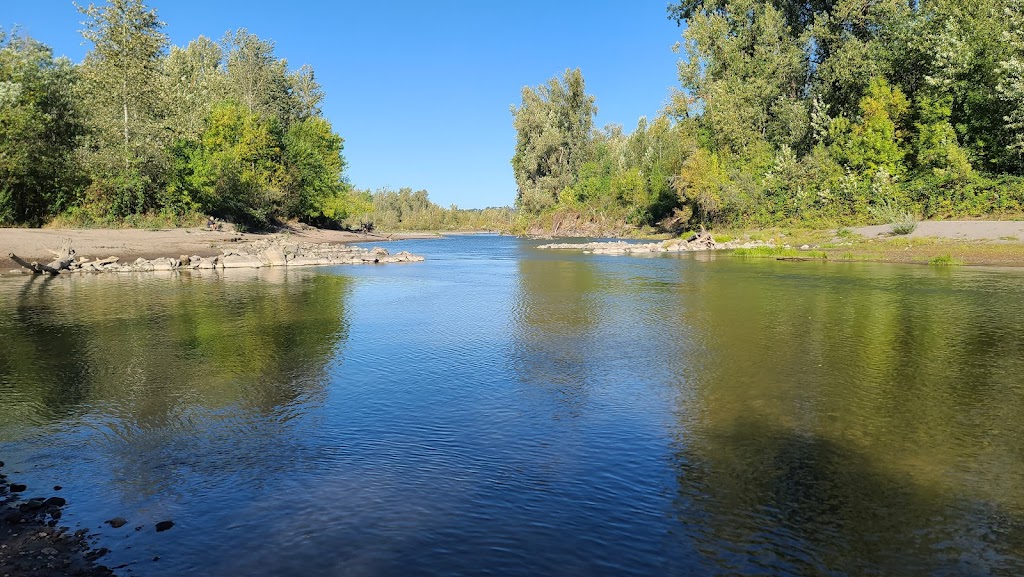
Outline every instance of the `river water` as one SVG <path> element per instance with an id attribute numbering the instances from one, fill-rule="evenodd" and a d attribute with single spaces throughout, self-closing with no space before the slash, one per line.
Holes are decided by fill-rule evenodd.
<path id="1" fill-rule="evenodd" d="M 536 242 L 496 236 L 464 236 L 388 245 L 426 255 L 427 262 L 403 265 L 225 272 L 220 275 L 116 275 L 0 278 L 0 456 L 9 475 L 43 497 L 58 483 L 68 503 L 62 523 L 91 529 L 120 575 L 374 575 L 1024 575 L 1024 271 L 1014 270 L 739 259 L 715 254 L 612 256 L 536 250 Z M 115 515 L 130 521 L 120 530 L 101 524 Z M 152 526 L 173 519 L 174 529 L 158 534 Z"/>

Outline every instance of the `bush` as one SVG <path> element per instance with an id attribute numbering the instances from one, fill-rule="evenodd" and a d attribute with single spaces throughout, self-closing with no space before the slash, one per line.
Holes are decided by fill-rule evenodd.
<path id="1" fill-rule="evenodd" d="M 891 225 L 891 232 L 895 235 L 906 235 L 912 233 L 916 228 L 918 222 L 916 216 L 910 211 L 901 210 L 891 203 L 887 201 L 870 207 L 870 211 L 875 218 Z"/>

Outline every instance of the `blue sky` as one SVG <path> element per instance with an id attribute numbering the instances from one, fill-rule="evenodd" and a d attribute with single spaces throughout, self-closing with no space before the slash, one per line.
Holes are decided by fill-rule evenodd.
<path id="1" fill-rule="evenodd" d="M 580 67 L 599 108 L 596 124 L 619 123 L 631 131 L 640 115 L 653 117 L 667 101 L 670 89 L 678 85 L 672 45 L 680 38 L 680 29 L 666 18 L 666 0 L 524 0 L 509 2 L 438 0 L 411 0 L 318 2 L 309 0 L 268 3 L 232 0 L 148 0 L 147 4 L 157 9 L 173 44 L 182 45 L 201 34 L 218 40 L 228 29 L 245 28 L 262 38 L 276 41 L 276 54 L 287 59 L 293 68 L 310 63 L 327 94 L 323 111 L 345 142 L 349 178 L 357 187 L 425 188 L 436 203 L 471 208 L 512 204 L 516 192 L 510 164 L 515 141 L 509 106 L 519 104 L 522 86 L 535 86 L 571 67 Z M 78 33 L 81 17 L 69 0 L 11 1 L 0 12 L 0 26 L 8 30 L 14 25 L 78 63 L 88 49 Z"/>

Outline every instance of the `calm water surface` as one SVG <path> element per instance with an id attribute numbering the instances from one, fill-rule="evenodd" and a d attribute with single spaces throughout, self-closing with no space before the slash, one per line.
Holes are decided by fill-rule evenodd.
<path id="1" fill-rule="evenodd" d="M 62 522 L 93 529 L 120 573 L 150 576 L 211 575 L 1017 575 L 1024 574 L 1024 271 L 756 260 L 709 255 L 622 257 L 539 251 L 533 242 L 501 237 L 474 236 L 392 244 L 428 256 L 424 264 L 228 272 L 223 274 L 0 278 L 0 455 L 13 479 L 29 483 L 29 497 L 60 483 L 69 504 Z M 122 530 L 101 525 L 115 515 L 130 520 Z M 153 523 L 173 518 L 174 529 L 157 535 Z"/>

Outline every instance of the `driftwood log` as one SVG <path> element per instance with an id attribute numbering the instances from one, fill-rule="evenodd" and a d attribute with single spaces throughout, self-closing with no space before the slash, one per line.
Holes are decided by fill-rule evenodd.
<path id="1" fill-rule="evenodd" d="M 9 253 L 9 258 L 19 265 L 31 271 L 35 274 L 45 274 L 55 275 L 60 274 L 61 271 L 68 270 L 75 257 L 75 252 L 72 246 L 72 242 L 70 238 L 63 239 L 61 249 L 57 251 L 50 251 L 56 255 L 57 259 L 45 265 L 34 261 L 30 263 L 19 257 L 13 253 Z"/>

